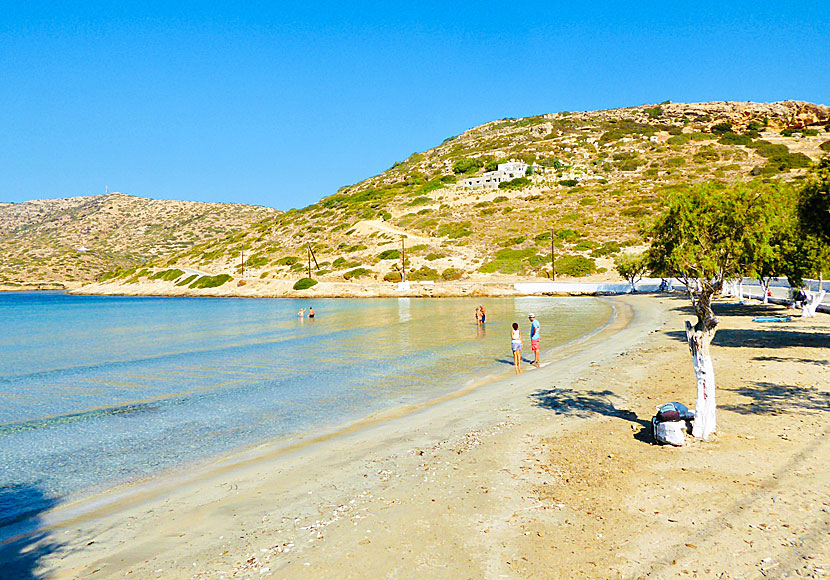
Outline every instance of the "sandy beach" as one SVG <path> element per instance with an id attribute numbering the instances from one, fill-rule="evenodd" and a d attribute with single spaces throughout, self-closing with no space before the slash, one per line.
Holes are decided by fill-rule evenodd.
<path id="1" fill-rule="evenodd" d="M 29 567 L 26 572 L 50 578 L 695 578 L 830 577 L 830 318 L 825 315 L 778 324 L 754 324 L 751 316 L 785 311 L 779 306 L 715 304 L 722 323 L 712 349 L 718 382 L 719 432 L 711 441 L 692 441 L 680 449 L 654 445 L 648 424 L 658 404 L 672 400 L 694 405 L 694 377 L 682 327 L 692 314 L 686 298 L 676 297 L 632 296 L 613 298 L 617 317 L 597 334 L 543 356 L 543 368 L 459 392 L 437 401 L 368 418 L 320 440 L 304 441 L 289 449 L 259 448 L 175 480 L 126 489 L 99 500 L 97 509 L 72 504 L 44 515 L 45 531 L 4 547 L 0 557 Z"/>

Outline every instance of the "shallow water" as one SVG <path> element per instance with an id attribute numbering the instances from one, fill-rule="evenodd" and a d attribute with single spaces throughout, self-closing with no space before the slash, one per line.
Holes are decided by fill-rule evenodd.
<path id="1" fill-rule="evenodd" d="M 509 324 L 518 321 L 525 336 L 526 356 L 530 355 L 527 313 L 533 310 L 542 324 L 542 350 L 569 342 L 605 323 L 612 312 L 608 303 L 590 298 L 419 299 L 321 299 L 313 302 L 285 299 L 85 297 L 54 293 L 0 293 L 0 526 L 25 518 L 55 503 L 267 441 L 290 441 L 307 434 L 316 434 L 394 405 L 424 401 L 457 389 L 483 376 L 510 373 Z M 487 307 L 487 324 L 477 328 L 473 314 L 479 302 Z M 317 319 L 297 319 L 298 308 L 313 305 Z"/>

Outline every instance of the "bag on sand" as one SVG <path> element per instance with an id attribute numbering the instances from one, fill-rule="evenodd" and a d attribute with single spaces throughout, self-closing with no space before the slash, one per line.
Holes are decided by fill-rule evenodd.
<path id="1" fill-rule="evenodd" d="M 676 402 L 671 402 L 658 407 L 658 412 L 652 420 L 653 432 L 655 438 L 658 442 L 678 446 L 682 446 L 685 442 L 685 435 L 688 425 L 694 418 L 694 411 L 689 410 L 686 406 Z"/>

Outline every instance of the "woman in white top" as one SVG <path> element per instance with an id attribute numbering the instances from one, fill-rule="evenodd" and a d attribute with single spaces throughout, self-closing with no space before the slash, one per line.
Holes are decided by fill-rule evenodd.
<path id="1" fill-rule="evenodd" d="M 522 337 L 518 324 L 514 322 L 512 325 L 511 338 L 511 347 L 513 352 L 514 364 L 517 374 L 522 372 L 521 367 L 521 352 L 523 344 Z"/>

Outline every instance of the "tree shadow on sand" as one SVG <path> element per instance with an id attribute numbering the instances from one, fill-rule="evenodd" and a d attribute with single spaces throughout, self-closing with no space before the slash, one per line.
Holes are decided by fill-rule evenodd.
<path id="1" fill-rule="evenodd" d="M 613 400 L 621 398 L 610 390 L 596 391 L 598 390 L 578 391 L 564 387 L 560 388 L 538 390 L 529 396 L 539 407 L 550 410 L 558 415 L 585 418 L 595 415 L 624 419 L 640 426 L 640 430 L 635 435 L 635 439 L 645 442 L 654 443 L 651 431 L 651 421 L 640 419 L 636 413 L 630 410 L 617 408 Z"/>
<path id="2" fill-rule="evenodd" d="M 0 579 L 31 580 L 44 577 L 38 570 L 41 559 L 57 550 L 61 546 L 52 540 L 49 533 L 40 529 L 40 515 L 57 504 L 57 500 L 48 497 L 37 487 L 26 485 L 0 485 Z"/>
<path id="3" fill-rule="evenodd" d="M 803 412 L 830 411 L 830 392 L 820 390 L 814 387 L 807 387 L 791 385 L 784 385 L 768 382 L 756 382 L 751 385 L 729 389 L 725 389 L 751 400 L 743 404 L 719 405 L 719 408 L 746 415 L 773 415 L 792 412 Z"/>

